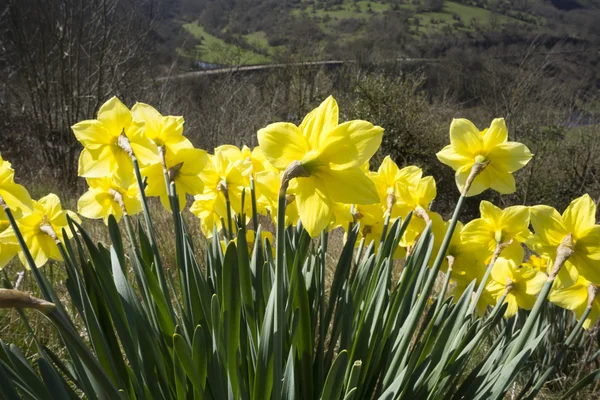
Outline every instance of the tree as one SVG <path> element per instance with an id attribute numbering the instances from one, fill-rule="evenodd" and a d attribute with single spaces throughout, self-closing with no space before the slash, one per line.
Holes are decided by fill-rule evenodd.
<path id="1" fill-rule="evenodd" d="M 59 173 L 64 180 L 72 182 L 75 178 L 73 167 L 79 151 L 79 147 L 70 128 L 76 122 L 93 116 L 99 106 L 111 95 L 134 96 L 146 87 L 140 83 L 149 77 L 147 66 L 152 55 L 148 35 L 153 30 L 155 15 L 165 15 L 158 2 L 149 0 L 132 3 L 121 0 L 80 1 L 76 0 L 50 0 L 42 2 L 31 0 L 9 0 L 8 6 L 0 16 L 0 47 L 6 50 L 0 65 L 3 78 L 0 83 L 0 93 L 7 94 L 0 97 L 0 104 L 11 124 L 12 145 L 9 150 L 27 156 L 31 163 L 37 155 L 42 164 Z"/>

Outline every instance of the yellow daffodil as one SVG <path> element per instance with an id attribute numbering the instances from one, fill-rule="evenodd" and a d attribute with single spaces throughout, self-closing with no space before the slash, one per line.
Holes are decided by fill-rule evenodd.
<path id="1" fill-rule="evenodd" d="M 226 205 L 224 197 L 215 191 L 210 192 L 194 196 L 195 201 L 190 208 L 190 211 L 200 219 L 200 226 L 203 234 L 209 239 L 213 238 L 215 226 L 218 232 L 225 227 L 222 226 L 222 218 L 225 222 L 227 219 Z"/>
<path id="2" fill-rule="evenodd" d="M 528 246 L 537 253 L 554 261 L 558 247 L 565 239 L 573 251 L 572 255 L 568 258 L 558 274 L 556 285 L 561 287 L 573 285 L 581 274 L 586 279 L 596 284 L 600 284 L 600 225 L 596 225 L 596 206 L 590 196 L 586 194 L 581 197 L 572 201 L 562 215 L 556 210 L 550 206 L 542 205 L 531 207 L 531 222 L 535 232 L 527 242 Z"/>
<path id="3" fill-rule="evenodd" d="M 265 157 L 260 146 L 256 146 L 254 149 L 250 150 L 250 148 L 244 145 L 241 150 L 241 154 L 243 161 L 251 163 L 251 171 L 253 175 L 266 170 L 277 171 L 276 169 L 271 166 Z"/>
<path id="4" fill-rule="evenodd" d="M 467 284 L 473 279 L 480 280 L 483 276 L 485 269 L 483 265 L 485 257 L 481 249 L 466 242 L 460 234 L 464 228 L 462 223 L 458 221 L 450 242 L 445 259 L 441 267 L 442 272 L 447 272 L 448 264 L 448 258 L 452 257 L 452 278 L 462 276 Z M 450 223 L 450 221 L 444 222 L 441 216 L 436 213 L 430 213 L 432 224 L 432 232 L 434 235 L 434 249 L 432 259 L 436 255 Z"/>
<path id="5" fill-rule="evenodd" d="M 29 249 L 37 267 L 41 267 L 50 259 L 61 261 L 62 259 L 55 240 L 63 241 L 62 229 L 67 228 L 68 235 L 71 237 L 70 229 L 68 229 L 67 214 L 75 221 L 80 222 L 78 216 L 74 213 L 67 210 L 63 210 L 59 198 L 54 194 L 50 194 L 33 203 L 33 209 L 31 213 L 25 216 L 18 221 L 18 226 Z M 0 234 L 0 242 L 2 241 L 14 244 L 18 243 L 14 231 L 10 228 Z M 23 264 L 28 267 L 26 260 L 22 252 L 18 253 Z"/>
<path id="6" fill-rule="evenodd" d="M 542 272 L 547 274 L 548 270 L 551 266 L 551 261 L 548 257 L 544 256 L 539 256 L 532 254 L 527 261 L 522 264 L 523 266 Z"/>
<path id="7" fill-rule="evenodd" d="M 502 194 L 512 193 L 516 190 L 514 178 L 512 174 L 526 165 L 533 155 L 525 145 L 515 142 L 507 142 L 508 134 L 504 119 L 499 118 L 493 120 L 490 127 L 480 132 L 474 124 L 466 119 L 453 119 L 450 128 L 450 144 L 436 154 L 439 160 L 443 163 L 453 168 L 456 172 L 456 182 L 461 194 L 472 167 L 476 163 L 489 163 L 474 180 L 467 194 L 469 196 L 477 195 L 487 189 L 491 188 Z"/>
<path id="8" fill-rule="evenodd" d="M 390 157 L 386 155 L 377 172 L 368 172 L 367 174 L 375 184 L 381 205 L 387 209 L 391 207 L 391 217 L 398 217 L 400 214 L 401 195 L 405 188 L 418 186 L 422 175 L 422 170 L 415 166 L 410 166 L 400 169 Z"/>
<path id="9" fill-rule="evenodd" d="M 276 219 L 278 203 L 277 201 L 280 183 L 280 173 L 266 170 L 256 174 L 257 202 L 257 206 L 258 212 L 264 215 L 270 213 L 275 224 L 277 223 Z M 285 226 L 296 226 L 299 216 L 294 194 L 287 194 L 286 197 Z"/>
<path id="10" fill-rule="evenodd" d="M 87 178 L 87 182 L 89 186 L 89 190 L 80 197 L 78 201 L 78 213 L 83 216 L 90 219 L 103 219 L 104 223 L 107 224 L 109 215 L 113 215 L 118 223 L 125 211 L 129 215 L 133 215 L 139 213 L 142 209 L 139 194 L 139 187 L 132 177 L 126 174 L 116 174 L 111 177 L 99 178 Z"/>
<path id="11" fill-rule="evenodd" d="M 590 292 L 589 287 L 592 283 L 587 280 L 580 275 L 575 284 L 565 288 L 552 290 L 548 297 L 549 301 L 563 308 L 574 311 L 578 319 L 580 319 L 588 305 Z M 600 295 L 596 294 L 593 300 L 590 313 L 583 324 L 583 329 L 588 329 L 596 323 L 600 317 Z"/>
<path id="12" fill-rule="evenodd" d="M 399 213 L 402 217 L 406 217 L 412 210 L 413 215 L 404 235 L 401 240 L 400 245 L 407 248 L 413 246 L 416 241 L 426 227 L 426 223 L 430 220 L 430 215 L 429 206 L 436 196 L 437 192 L 435 180 L 430 176 L 417 179 L 415 183 L 411 185 L 405 185 L 401 184 L 397 185 L 397 190 L 399 194 Z"/>
<path id="13" fill-rule="evenodd" d="M 18 244 L 11 240 L 2 240 L 2 233 L 8 229 L 10 225 L 8 219 L 4 219 L 5 215 L 4 216 L 0 214 L 0 270 L 3 268 L 17 255 L 20 248 Z"/>
<path id="14" fill-rule="evenodd" d="M 487 250 L 489 257 L 493 254 L 497 245 L 511 242 L 503 249 L 501 253 L 503 257 L 512 259 L 519 266 L 524 259 L 524 250 L 521 244 L 527 240 L 531 234 L 528 228 L 530 219 L 529 214 L 529 209 L 524 206 L 516 206 L 508 207 L 503 210 L 499 208 L 487 201 L 480 202 L 480 211 L 481 217 L 473 220 L 466 224 L 461 234 L 463 240 L 469 243 L 473 246 Z"/>
<path id="15" fill-rule="evenodd" d="M 169 182 L 175 182 L 180 211 L 185 207 L 187 194 L 194 195 L 203 193 L 204 185 L 200 175 L 201 171 L 207 163 L 208 157 L 205 151 L 193 148 L 183 148 L 174 153 L 167 153 L 165 156 L 165 161 Z M 142 175 L 147 177 L 147 185 L 145 192 L 147 196 L 155 196 L 160 197 L 161 202 L 167 210 L 171 210 L 168 195 L 168 189 L 166 186 L 163 167 L 160 162 L 141 169 Z"/>
<path id="16" fill-rule="evenodd" d="M 136 103 L 132 108 L 131 112 L 134 120 L 140 121 L 144 123 L 144 135 L 154 143 L 158 148 L 162 148 L 167 155 L 175 153 L 180 150 L 186 148 L 193 148 L 192 144 L 183 134 L 184 119 L 180 116 L 164 116 L 151 106 L 143 103 Z"/>
<path id="17" fill-rule="evenodd" d="M 360 167 L 371 158 L 381 144 L 383 129 L 365 121 L 356 120 L 338 124 L 338 106 L 333 97 L 329 97 L 317 108 L 308 114 L 299 126 L 288 123 L 274 123 L 258 131 L 258 141 L 266 158 L 272 166 L 282 171 L 294 167 L 295 171 L 291 177 L 289 192 L 295 195 L 300 217 L 309 234 L 314 237 L 327 227 L 332 219 L 332 202 L 351 204 L 370 204 L 380 201 L 375 186 Z"/>
<path id="18" fill-rule="evenodd" d="M 200 176 L 205 185 L 204 188 L 204 193 L 215 192 L 224 197 L 228 196 L 231 204 L 232 213 L 238 215 L 242 213 L 241 206 L 242 191 L 246 192 L 243 212 L 249 217 L 251 213 L 250 188 L 249 176 L 252 164 L 244 158 L 239 148 L 231 145 L 224 145 L 215 148 L 214 155 L 209 155 L 209 159 L 204 169 L 201 171 Z"/>
<path id="19" fill-rule="evenodd" d="M 127 148 L 129 146 L 142 166 L 158 162 L 158 152 L 155 144 L 144 135 L 144 123 L 133 119 L 131 112 L 119 99 L 113 97 L 100 107 L 97 119 L 82 121 L 74 125 L 72 129 L 77 139 L 84 147 L 80 155 L 78 174 L 83 177 L 90 178 L 101 178 L 117 173 L 133 173 L 133 164 Z M 128 141 L 129 145 L 123 143 Z"/>
<path id="20" fill-rule="evenodd" d="M 535 303 L 536 297 L 541 290 L 547 278 L 546 275 L 538 271 L 525 267 L 518 267 L 512 260 L 501 257 L 497 259 L 491 272 L 491 278 L 486 287 L 487 291 L 498 301 L 507 292 L 504 302 L 509 304 L 504 316 L 509 318 L 515 315 L 519 307 L 526 310 L 531 310 Z"/>
<path id="21" fill-rule="evenodd" d="M 14 171 L 11 166 L 11 164 L 0 156 L 0 196 L 7 205 L 15 217 L 15 218 L 19 218 L 23 215 L 31 211 L 33 204 L 30 196 L 27 190 L 22 186 L 14 182 Z M 0 220 L 8 222 L 4 209 L 0 206 Z"/>

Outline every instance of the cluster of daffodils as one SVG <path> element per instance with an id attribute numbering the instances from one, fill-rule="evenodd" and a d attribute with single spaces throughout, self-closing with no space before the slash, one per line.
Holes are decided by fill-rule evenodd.
<path id="1" fill-rule="evenodd" d="M 530 310 L 543 285 L 549 281 L 553 282 L 549 300 L 582 316 L 589 309 L 584 326 L 588 327 L 600 317 L 600 296 L 595 297 L 600 280 L 600 226 L 595 223 L 596 206 L 588 194 L 573 201 L 563 214 L 548 206 L 513 206 L 503 210 L 486 201 L 480 202 L 481 217 L 465 224 L 445 220 L 429 207 L 436 196 L 436 181 L 416 166 L 398 167 L 388 155 L 374 172 L 369 163 L 381 144 L 384 129 L 365 121 L 357 120 L 340 123 L 337 102 L 330 96 L 297 126 L 290 123 L 273 123 L 258 131 L 259 146 L 254 148 L 225 145 L 215 148 L 213 154 L 195 148 L 183 134 L 183 117 L 162 115 L 150 105 L 137 103 L 130 110 L 116 98 L 109 99 L 98 111 L 97 119 L 79 122 L 71 128 L 83 147 L 79 161 L 79 176 L 86 179 L 89 189 L 78 201 L 78 214 L 89 219 L 127 218 L 142 211 L 146 197 L 158 197 L 166 209 L 177 213 L 191 203 L 189 210 L 199 218 L 202 231 L 208 239 L 218 234 L 232 239 L 234 227 L 250 225 L 257 231 L 258 216 L 271 217 L 274 223 L 291 227 L 301 223 L 312 238 L 327 230 L 359 225 L 362 246 L 373 243 L 377 247 L 391 222 L 412 216 L 395 252 L 397 259 L 407 258 L 429 224 L 435 236 L 434 252 L 446 251 L 441 270 L 452 280 L 454 293 L 461 294 L 474 279 L 480 288 L 474 300 L 480 313 L 501 302 L 508 303 L 505 316 L 512 317 L 519 308 Z M 481 131 L 467 119 L 454 119 L 450 127 L 450 144 L 437 154 L 439 160 L 456 171 L 456 183 L 462 197 L 474 196 L 490 188 L 502 194 L 515 192 L 514 172 L 524 167 L 533 156 L 524 144 L 509 141 L 504 119 L 495 119 L 488 128 Z M 37 201 L 32 200 L 23 187 L 14 183 L 14 174 L 9 163 L 0 159 L 0 199 L 12 212 L 37 265 L 42 266 L 49 259 L 62 260 L 55 244 L 63 240 L 68 215 L 77 222 L 77 214 L 62 209 L 58 197 L 51 194 Z M 0 210 L 0 268 L 20 253 L 18 240 L 4 213 Z M 449 244 L 441 250 L 441 242 L 450 228 Z M 247 240 L 250 245 L 256 240 L 254 231 L 248 230 Z M 270 232 L 263 232 L 260 240 L 273 240 Z"/>

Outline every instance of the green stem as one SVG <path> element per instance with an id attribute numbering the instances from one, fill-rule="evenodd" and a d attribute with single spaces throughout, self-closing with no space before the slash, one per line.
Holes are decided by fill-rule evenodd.
<path id="1" fill-rule="evenodd" d="M 137 183 L 139 189 L 141 202 L 147 229 L 148 231 L 148 237 L 153 254 L 155 266 L 156 269 L 160 287 L 166 299 L 170 299 L 170 296 L 166 282 L 166 279 L 164 274 L 163 265 L 160 257 L 152 221 L 151 218 L 147 200 L 145 193 L 143 180 L 140 171 L 139 164 L 136 157 L 132 155 L 132 160 Z M 174 316 L 174 314 L 171 303 L 167 302 L 171 316 Z"/>
<path id="2" fill-rule="evenodd" d="M 533 399 L 539 392 L 547 380 L 554 372 L 558 366 L 565 354 L 567 350 L 572 343 L 579 334 L 585 321 L 589 315 L 592 309 L 591 305 L 587 306 L 583 314 L 561 348 L 559 352 L 544 373 L 538 380 L 535 386 L 532 391 L 528 396 L 528 399 Z"/>
<path id="3" fill-rule="evenodd" d="M 274 325 L 274 346 L 273 399 L 279 400 L 281 397 L 283 374 L 283 337 L 286 327 L 285 313 L 284 292 L 284 280 L 285 232 L 285 218 L 287 182 L 282 182 L 278 200 L 277 231 L 276 264 L 275 279 L 276 293 Z"/>
<path id="4" fill-rule="evenodd" d="M 437 303 L 436 308 L 436 312 L 439 311 L 440 307 L 444 300 L 451 276 L 452 270 L 452 266 L 451 268 L 450 263 L 449 261 L 449 266 L 445 275 L 445 277 L 443 285 L 439 294 Z"/>
<path id="5" fill-rule="evenodd" d="M 257 204 L 256 193 L 254 176 L 252 175 L 251 174 L 250 181 L 251 196 L 252 214 L 253 228 L 255 232 L 256 234 L 258 230 L 258 219 Z"/>
<path id="6" fill-rule="evenodd" d="M 325 373 L 324 368 L 324 363 L 325 353 L 324 348 L 326 333 L 326 328 L 324 324 L 325 320 L 325 282 L 326 260 L 328 241 L 328 234 L 326 230 L 321 232 L 321 263 L 319 273 L 319 320 L 319 339 L 317 351 L 318 363 L 317 368 L 318 388 L 322 387 L 324 380 Z"/>
<path id="7" fill-rule="evenodd" d="M 430 271 L 426 282 L 413 309 L 405 322 L 402 330 L 403 335 L 393 357 L 384 379 L 384 387 L 389 386 L 395 377 L 397 371 L 402 369 L 403 360 L 408 353 L 408 348 L 411 342 L 413 334 L 416 328 L 425 308 L 438 273 L 452 238 L 465 199 L 465 195 L 461 195 L 455 207 L 453 215 L 438 253 Z"/>
<path id="8" fill-rule="evenodd" d="M 554 283 L 554 277 L 549 277 L 542 288 L 536 300 L 536 302 L 529 315 L 510 352 L 506 362 L 510 362 L 524 347 L 531 334 L 536 321 L 540 313 L 544 303 Z"/>
<path id="9" fill-rule="evenodd" d="M 482 295 L 494 265 L 501 253 L 505 245 L 498 243 L 494 251 L 492 258 L 489 263 L 482 279 L 479 283 L 478 288 L 475 294 L 474 298 L 471 299 L 471 303 L 467 311 L 467 315 L 472 314 L 476 308 L 478 302 Z"/>
<path id="10" fill-rule="evenodd" d="M 227 192 L 225 192 L 226 206 L 227 213 L 228 235 L 230 239 L 234 239 L 233 232 L 232 220 L 231 205 L 229 196 Z"/>
<path id="11" fill-rule="evenodd" d="M 380 240 L 380 244 L 384 244 L 383 243 L 385 240 L 387 233 L 389 225 L 390 219 L 390 212 L 386 212 L 385 218 L 384 219 L 384 223 L 382 233 Z"/>

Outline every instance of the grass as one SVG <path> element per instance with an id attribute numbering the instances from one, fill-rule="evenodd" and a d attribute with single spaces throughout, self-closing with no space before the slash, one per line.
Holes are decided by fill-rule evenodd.
<path id="1" fill-rule="evenodd" d="M 273 56 L 276 52 L 281 46 L 271 46 L 268 41 L 267 34 L 263 31 L 257 31 L 241 36 L 248 44 L 254 48 L 261 50 L 261 52 L 267 53 L 269 56 Z"/>
<path id="2" fill-rule="evenodd" d="M 474 6 L 450 1 L 446 1 L 441 12 L 421 12 L 414 15 L 420 19 L 420 30 L 426 33 L 432 33 L 436 31 L 440 31 L 444 26 L 449 25 L 453 30 L 464 31 L 474 31 L 473 23 L 482 26 L 489 24 L 492 16 L 495 15 L 497 25 L 505 25 L 509 23 L 520 24 L 526 24 L 525 22 L 505 15 L 492 13 L 490 10 Z M 453 25 L 460 21 L 453 17 L 457 15 L 465 27 L 456 27 Z M 432 24 L 432 20 L 438 22 Z"/>
<path id="3" fill-rule="evenodd" d="M 259 64 L 267 63 L 271 61 L 270 57 L 250 50 L 245 49 L 237 45 L 228 43 L 221 39 L 205 31 L 197 22 L 183 24 L 183 27 L 196 38 L 202 41 L 188 57 L 200 61 L 209 63 L 230 65 Z"/>

